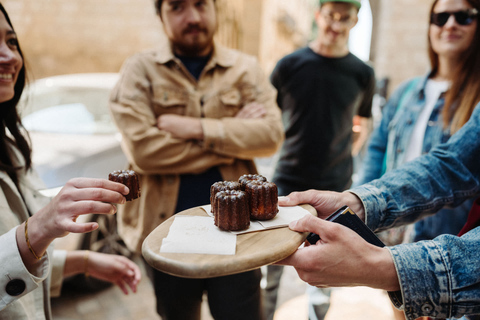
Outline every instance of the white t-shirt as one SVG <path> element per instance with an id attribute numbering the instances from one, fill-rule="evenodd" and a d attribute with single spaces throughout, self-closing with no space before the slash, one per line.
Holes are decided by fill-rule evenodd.
<path id="1" fill-rule="evenodd" d="M 431 114 L 441 94 L 447 91 L 450 85 L 450 81 L 437 81 L 430 79 L 426 81 L 425 92 L 425 104 L 423 109 L 418 116 L 410 140 L 410 142 L 407 148 L 405 156 L 405 162 L 411 161 L 422 154 L 422 150 L 425 133 Z"/>

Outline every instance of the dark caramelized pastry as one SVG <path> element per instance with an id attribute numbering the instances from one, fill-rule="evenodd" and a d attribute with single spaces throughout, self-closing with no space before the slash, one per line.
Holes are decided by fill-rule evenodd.
<path id="1" fill-rule="evenodd" d="M 130 191 L 125 197 L 127 201 L 130 201 L 136 199 L 141 195 L 138 176 L 135 171 L 131 170 L 116 170 L 109 174 L 108 180 L 121 183 L 128 187 Z"/>
<path id="2" fill-rule="evenodd" d="M 226 191 L 221 191 L 216 193 L 215 198 L 215 207 L 214 222 L 216 226 L 223 230 L 230 231 L 240 231 L 248 228 L 250 224 L 250 216 L 248 206 L 247 196 L 245 192 L 237 190 L 228 190 Z"/>
<path id="3" fill-rule="evenodd" d="M 238 180 L 241 185 L 243 192 L 245 189 L 245 187 L 248 182 L 254 181 L 267 182 L 267 180 L 264 176 L 257 174 L 244 174 Z"/>
<path id="4" fill-rule="evenodd" d="M 241 187 L 239 182 L 233 181 L 218 181 L 220 182 L 215 182 L 211 187 L 210 194 L 211 212 L 214 213 L 215 207 L 214 200 L 215 202 L 215 196 L 217 192 L 229 190 L 241 190 Z"/>
<path id="5" fill-rule="evenodd" d="M 252 181 L 246 184 L 245 191 L 247 194 L 249 201 L 250 216 L 252 220 L 269 220 L 274 218 L 277 214 L 279 210 L 278 207 L 278 190 L 276 185 L 271 182 Z"/>

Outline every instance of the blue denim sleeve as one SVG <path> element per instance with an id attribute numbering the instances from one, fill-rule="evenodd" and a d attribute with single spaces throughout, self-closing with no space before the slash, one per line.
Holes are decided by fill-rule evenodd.
<path id="1" fill-rule="evenodd" d="M 421 316 L 427 316 L 435 318 L 460 318 L 465 314 L 480 314 L 480 257 L 478 253 L 480 246 L 480 227 L 460 237 L 449 235 L 445 235 L 438 237 L 433 240 L 395 246 L 389 248 L 393 257 L 400 281 L 404 309 L 407 319 L 416 319 Z"/>
<path id="2" fill-rule="evenodd" d="M 370 136 L 365 156 L 362 161 L 362 165 L 358 180 L 355 182 L 355 186 L 363 184 L 379 178 L 382 174 L 382 170 L 387 146 L 390 122 L 394 116 L 400 99 L 408 83 L 404 83 L 396 90 L 383 108 L 382 113 L 382 118 L 380 124 L 374 130 Z"/>
<path id="3" fill-rule="evenodd" d="M 403 165 L 397 169 L 389 171 L 380 178 L 369 183 L 349 190 L 360 198 L 365 208 L 367 225 L 373 230 L 381 230 L 415 221 L 426 214 L 435 212 L 446 205 L 455 207 L 468 198 L 478 195 L 480 188 L 480 104 L 478 104 L 468 122 L 444 144 L 441 144 L 434 148 L 427 154 Z"/>
<path id="4" fill-rule="evenodd" d="M 469 121 L 445 143 L 434 148 L 429 153 L 385 174 L 382 178 L 349 190 L 360 198 L 364 206 L 367 225 L 373 230 L 380 230 L 393 226 L 412 222 L 427 212 L 435 212 L 446 205 L 457 206 L 467 198 L 479 195 L 480 188 L 480 103 L 475 109 Z M 480 227 L 460 237 L 448 235 L 441 236 L 433 240 L 401 245 L 390 248 L 394 261 L 402 290 L 402 297 L 394 303 L 403 303 L 409 320 L 422 315 L 432 315 L 441 317 L 460 316 L 466 313 L 480 313 L 480 257 L 478 253 L 480 246 Z M 399 296 L 391 294 L 393 298 Z"/>

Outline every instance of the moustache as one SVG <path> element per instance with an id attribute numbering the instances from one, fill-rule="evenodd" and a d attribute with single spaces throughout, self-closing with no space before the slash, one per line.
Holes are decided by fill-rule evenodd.
<path id="1" fill-rule="evenodd" d="M 195 26 L 189 26 L 185 29 L 184 29 L 182 33 L 185 34 L 193 32 L 206 32 L 205 28 L 203 28 L 199 26 L 193 25 Z"/>

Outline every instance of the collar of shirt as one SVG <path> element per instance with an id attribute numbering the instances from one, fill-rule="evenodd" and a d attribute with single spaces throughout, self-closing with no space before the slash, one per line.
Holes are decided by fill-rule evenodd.
<path id="1" fill-rule="evenodd" d="M 217 65 L 224 67 L 232 67 L 235 61 L 235 57 L 231 51 L 226 50 L 226 48 L 219 44 L 214 41 L 214 49 L 210 60 L 207 64 L 205 68 L 208 69 L 213 67 Z M 167 46 L 162 46 L 159 50 L 155 52 L 155 59 L 157 63 L 161 64 L 165 64 L 171 61 L 175 61 L 177 59 L 174 54 L 172 49 L 171 44 Z"/>

